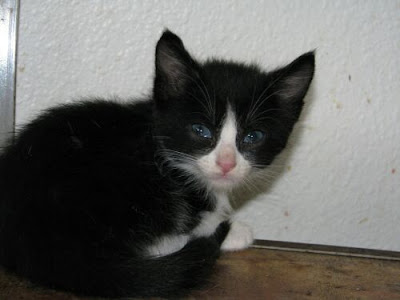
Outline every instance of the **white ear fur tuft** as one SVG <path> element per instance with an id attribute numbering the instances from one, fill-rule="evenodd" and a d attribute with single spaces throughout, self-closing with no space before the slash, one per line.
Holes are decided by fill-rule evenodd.
<path id="1" fill-rule="evenodd" d="M 191 57 L 184 47 L 181 39 L 170 31 L 165 31 L 157 44 L 156 51 L 156 57 L 155 61 L 156 65 L 156 88 L 161 89 L 161 97 L 164 93 L 168 96 L 177 96 L 182 92 L 189 80 L 197 75 L 197 64 Z"/>
<path id="2" fill-rule="evenodd" d="M 277 75 L 275 87 L 275 92 L 283 101 L 294 102 L 302 101 L 312 80 L 314 73 L 315 58 L 313 52 L 308 53 L 304 54 L 295 60 L 287 66 L 277 71 L 276 70 Z"/>

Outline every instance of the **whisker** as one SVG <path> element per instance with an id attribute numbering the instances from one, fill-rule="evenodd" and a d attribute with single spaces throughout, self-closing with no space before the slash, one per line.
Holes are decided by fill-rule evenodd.
<path id="1" fill-rule="evenodd" d="M 195 100 L 203 107 L 207 114 L 211 116 L 212 114 L 212 112 L 210 111 L 208 106 L 200 99 L 193 94 L 188 92 L 188 95 L 194 100 Z"/>
<path id="2" fill-rule="evenodd" d="M 208 90 L 207 87 L 202 79 L 199 76 L 199 79 L 203 86 L 204 90 L 206 93 L 207 95 L 208 105 L 211 115 L 213 112 L 213 107 L 211 101 L 212 101 Z"/>
<path id="3" fill-rule="evenodd" d="M 259 108 L 269 99 L 279 93 L 283 91 L 280 90 L 273 93 L 262 99 L 259 103 L 255 105 L 251 112 L 251 114 L 249 114 L 247 120 L 254 117 L 254 116 Z"/>
<path id="4" fill-rule="evenodd" d="M 269 85 L 265 88 L 256 101 L 255 105 L 257 105 L 258 101 L 263 97 L 265 93 L 277 83 L 283 76 L 287 74 L 288 70 L 284 71 L 286 72 L 281 72 Z M 252 108 L 249 114 L 252 115 L 255 110 L 256 109 Z M 275 94 L 274 92 L 273 94 Z"/>
<path id="5" fill-rule="evenodd" d="M 202 103 L 203 106 L 212 119 L 214 124 L 215 122 L 215 90 L 214 92 L 214 96 L 212 100 L 211 97 L 207 87 L 203 80 L 200 77 L 196 78 L 187 74 L 186 73 L 185 78 L 188 79 L 196 85 L 202 94 L 204 98 L 202 102 L 200 99 L 195 99 L 198 98 L 193 96 L 195 95 L 190 95 L 196 100 Z M 204 105 L 203 101 L 207 102 Z M 199 83 L 200 81 L 201 85 Z"/>

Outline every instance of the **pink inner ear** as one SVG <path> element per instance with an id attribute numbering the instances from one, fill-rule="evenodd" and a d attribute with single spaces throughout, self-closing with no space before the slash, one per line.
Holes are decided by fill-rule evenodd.
<path id="1" fill-rule="evenodd" d="M 216 163 L 220 168 L 224 175 L 230 171 L 235 168 L 236 164 L 236 152 L 234 146 L 228 145 L 222 145 L 218 152 L 217 157 Z"/>

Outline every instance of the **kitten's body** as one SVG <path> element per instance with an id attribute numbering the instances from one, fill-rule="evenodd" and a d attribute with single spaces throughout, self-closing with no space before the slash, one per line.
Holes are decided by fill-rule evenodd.
<path id="1" fill-rule="evenodd" d="M 285 68 L 269 74 L 263 73 L 256 68 L 226 62 L 212 61 L 200 65 L 189 56 L 178 37 L 167 31 L 157 45 L 154 99 L 133 104 L 124 104 L 100 100 L 83 102 L 51 109 L 26 127 L 0 157 L 0 261 L 5 267 L 38 283 L 86 294 L 105 296 L 168 296 L 181 294 L 203 282 L 219 254 L 219 249 L 234 250 L 248 246 L 252 240 L 250 231 L 244 226 L 229 223 L 230 207 L 226 192 L 247 180 L 252 173 L 268 165 L 283 148 L 302 107 L 302 101 L 313 75 L 314 59 L 312 54 L 306 54 Z"/>

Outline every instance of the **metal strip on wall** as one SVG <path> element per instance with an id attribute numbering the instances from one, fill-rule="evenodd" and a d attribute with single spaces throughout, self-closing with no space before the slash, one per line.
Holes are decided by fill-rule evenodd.
<path id="1" fill-rule="evenodd" d="M 328 245 L 308 244 L 304 243 L 298 243 L 277 241 L 261 240 L 255 240 L 252 246 L 254 248 L 258 248 L 271 250 L 288 251 L 322 254 L 330 255 L 343 256 L 364 258 L 368 258 L 388 260 L 393 260 L 400 261 L 400 252 L 394 251 L 380 250 L 359 248 L 347 247 Z"/>
<path id="2" fill-rule="evenodd" d="M 4 145 L 7 140 L 13 136 L 15 121 L 15 92 L 16 70 L 16 62 L 17 28 L 19 5 L 19 0 L 0 0 L 0 147 Z"/>

